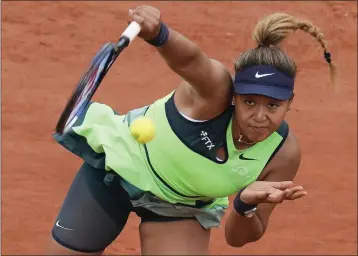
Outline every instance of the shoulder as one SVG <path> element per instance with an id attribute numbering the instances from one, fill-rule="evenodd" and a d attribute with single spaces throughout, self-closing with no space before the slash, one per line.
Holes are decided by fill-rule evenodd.
<path id="1" fill-rule="evenodd" d="M 266 167 L 261 180 L 266 180 L 267 177 L 277 177 L 276 181 L 277 180 L 293 180 L 297 173 L 300 165 L 301 159 L 301 149 L 297 138 L 291 130 L 290 130 L 284 143 L 280 149 L 272 160 Z"/>
<path id="2" fill-rule="evenodd" d="M 211 67 L 207 72 L 207 74 L 201 74 L 202 79 L 201 83 L 211 84 L 212 85 L 204 88 L 211 88 L 204 91 L 205 93 L 201 92 L 201 93 L 189 81 L 183 80 L 176 90 L 175 97 L 175 104 L 179 111 L 190 117 L 190 118 L 202 120 L 209 120 L 223 113 L 232 102 L 233 90 L 233 83 L 232 76 L 228 69 L 220 62 L 214 59 L 210 59 Z"/>
<path id="3" fill-rule="evenodd" d="M 224 64 L 219 61 L 214 59 L 210 59 L 211 65 L 212 65 L 212 69 L 211 71 L 212 77 L 211 77 L 213 81 L 216 85 L 215 87 L 215 91 L 219 93 L 226 93 L 230 92 L 233 85 L 233 77 L 229 70 Z M 216 93 L 212 93 L 213 97 L 217 97 Z"/>
<path id="4" fill-rule="evenodd" d="M 213 100 L 217 101 L 217 99 L 221 97 L 226 98 L 227 94 L 230 93 L 233 85 L 233 77 L 228 68 L 224 64 L 217 60 L 210 57 L 208 62 L 211 68 L 206 69 L 207 73 L 205 74 L 197 74 L 197 76 L 204 78 L 200 82 L 204 84 L 205 91 L 198 91 L 196 86 L 192 86 L 187 80 L 186 83 L 181 84 L 185 86 L 190 86 L 190 94 L 195 95 L 195 97 L 199 97 L 204 100 Z"/>

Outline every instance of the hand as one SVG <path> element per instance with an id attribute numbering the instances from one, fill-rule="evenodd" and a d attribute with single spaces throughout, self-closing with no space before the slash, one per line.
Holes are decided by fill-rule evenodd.
<path id="1" fill-rule="evenodd" d="M 140 5 L 134 9 L 130 9 L 129 12 L 129 18 L 128 23 L 135 21 L 141 26 L 141 31 L 138 36 L 145 40 L 151 40 L 153 39 L 159 34 L 160 30 L 161 15 L 159 10 L 153 7 L 145 5 Z"/>
<path id="2" fill-rule="evenodd" d="M 271 203 L 280 203 L 285 200 L 295 200 L 304 196 L 308 193 L 304 190 L 302 186 L 293 186 L 293 182 L 289 181 L 276 182 L 262 181 L 256 181 L 251 184 L 244 189 L 240 195 L 240 199 L 244 202 L 248 204 Z"/>

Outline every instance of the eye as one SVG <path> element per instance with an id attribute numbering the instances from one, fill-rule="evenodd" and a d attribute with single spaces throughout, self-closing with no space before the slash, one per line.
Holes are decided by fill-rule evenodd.
<path id="1" fill-rule="evenodd" d="M 269 103 L 268 105 L 270 109 L 274 109 L 275 108 L 280 107 L 280 105 L 275 103 Z"/>
<path id="2" fill-rule="evenodd" d="M 244 103 L 249 106 L 254 106 L 255 104 L 255 102 L 251 100 L 245 100 Z"/>

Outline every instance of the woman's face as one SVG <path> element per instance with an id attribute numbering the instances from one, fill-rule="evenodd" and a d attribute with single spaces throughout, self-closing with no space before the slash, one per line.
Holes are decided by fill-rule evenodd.
<path id="1" fill-rule="evenodd" d="M 259 142 L 264 140 L 269 137 L 272 133 L 278 129 L 286 114 L 293 99 L 284 101 L 260 95 L 241 95 L 235 94 L 235 114 L 240 133 L 247 142 Z"/>

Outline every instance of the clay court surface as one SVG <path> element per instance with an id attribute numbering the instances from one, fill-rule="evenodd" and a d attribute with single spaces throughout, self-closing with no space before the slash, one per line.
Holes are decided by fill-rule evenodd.
<path id="1" fill-rule="evenodd" d="M 255 45 L 251 38 L 251 33 L 256 21 L 264 15 L 279 11 L 284 11 L 310 20 L 324 31 L 332 52 L 332 58 L 339 67 L 338 83 L 341 90 L 336 95 L 329 88 L 328 66 L 325 62 L 321 48 L 315 40 L 302 32 L 298 32 L 285 43 L 285 47 L 291 56 L 296 60 L 300 70 L 296 85 L 296 98 L 287 120 L 299 138 L 303 152 L 302 163 L 296 182 L 304 186 L 308 192 L 308 197 L 294 202 L 285 202 L 274 212 L 267 232 L 261 241 L 239 248 L 231 248 L 225 242 L 223 228 L 214 229 L 210 248 L 212 254 L 357 254 L 357 125 L 357 7 L 355 2 L 192 2 L 146 2 L 161 9 L 163 18 L 168 24 L 193 40 L 209 55 L 221 61 L 231 68 L 235 59 L 240 52 Z M 57 120 L 73 88 L 97 50 L 107 41 L 115 41 L 126 26 L 127 10 L 141 2 L 14 2 L 2 2 L 2 254 L 42 254 L 50 235 L 50 231 L 70 183 L 81 161 L 54 142 L 51 136 Z M 180 80 L 164 63 L 154 49 L 138 39 L 130 47 L 117 61 L 95 96 L 95 100 L 109 104 L 120 113 L 147 104 L 173 90 Z M 108 249 L 107 254 L 139 254 L 138 216 L 132 215 L 124 231 Z"/>

